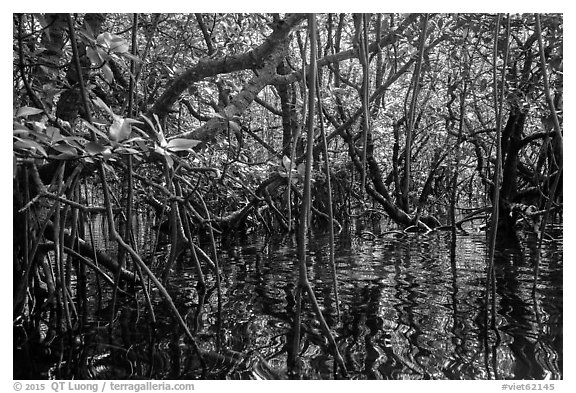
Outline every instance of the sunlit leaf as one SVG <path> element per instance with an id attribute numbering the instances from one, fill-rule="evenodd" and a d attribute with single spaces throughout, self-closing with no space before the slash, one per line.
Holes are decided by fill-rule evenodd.
<path id="1" fill-rule="evenodd" d="M 165 158 L 166 156 L 166 161 L 169 168 L 172 168 L 174 165 L 174 161 L 170 155 L 166 155 Z"/>
<path id="2" fill-rule="evenodd" d="M 167 153 L 164 148 L 163 148 L 157 144 L 154 144 L 154 152 L 161 155 L 167 155 Z"/>
<path id="3" fill-rule="evenodd" d="M 284 168 L 286 171 L 290 171 L 292 168 L 290 157 L 289 159 L 285 154 L 282 159 L 282 164 Z"/>
<path id="4" fill-rule="evenodd" d="M 110 149 L 105 149 L 102 153 L 104 160 L 108 160 L 112 157 L 112 153 Z"/>
<path id="5" fill-rule="evenodd" d="M 189 150 L 193 148 L 199 144 L 201 142 L 198 140 L 189 139 L 181 138 L 176 138 L 169 141 L 166 148 L 173 151 L 184 151 Z"/>
<path id="6" fill-rule="evenodd" d="M 30 107 L 25 106 L 20 108 L 19 108 L 16 115 L 18 117 L 26 117 L 31 115 L 35 115 L 43 112 L 43 110 L 41 109 Z"/>
<path id="7" fill-rule="evenodd" d="M 134 137 L 123 141 L 124 146 L 125 145 L 135 142 L 144 142 L 147 140 L 141 137 Z M 137 127 L 133 126 L 132 129 L 133 131 L 137 129 Z M 130 119 L 125 119 L 128 120 Z"/>
<path id="8" fill-rule="evenodd" d="M 120 142 L 126 139 L 130 136 L 131 132 L 131 119 L 126 119 L 115 115 L 113 123 L 109 129 L 110 139 L 116 142 Z"/>
<path id="9" fill-rule="evenodd" d="M 165 148 L 167 146 L 167 142 L 163 133 L 162 127 L 159 120 L 158 116 L 154 112 L 153 116 L 156 122 L 156 128 L 155 128 L 158 140 L 159 143 L 161 147 Z"/>

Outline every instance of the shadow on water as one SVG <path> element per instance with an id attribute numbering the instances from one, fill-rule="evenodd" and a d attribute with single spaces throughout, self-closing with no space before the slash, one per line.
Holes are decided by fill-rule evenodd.
<path id="1" fill-rule="evenodd" d="M 496 254 L 496 314 L 493 328 L 485 324 L 486 259 L 485 233 L 453 236 L 450 232 L 381 236 L 368 241 L 344 232 L 336 238 L 336 262 L 339 282 L 340 316 L 334 302 L 327 233 L 315 233 L 310 241 L 308 259 L 309 276 L 328 323 L 332 328 L 351 377 L 355 379 L 562 379 L 562 227 L 552 229 L 555 240 L 546 242 L 542 252 L 537 251 L 535 238 L 528 236 L 515 247 L 501 247 Z M 157 302 L 157 324 L 151 327 L 144 303 L 127 297 L 120 299 L 121 305 L 113 331 L 109 330 L 110 315 L 106 308 L 98 310 L 96 292 L 89 293 L 89 306 L 94 312 L 86 318 L 83 328 L 75 336 L 63 336 L 45 330 L 40 344 L 27 347 L 15 355 L 15 378 L 195 379 L 279 379 L 288 377 L 287 361 L 291 350 L 295 284 L 297 277 L 295 243 L 289 236 L 265 239 L 254 236 L 221 244 L 222 288 L 223 299 L 221 325 L 217 328 L 217 301 L 213 275 L 207 274 L 208 291 L 197 291 L 194 267 L 187 254 L 178 263 L 168 288 L 182 315 L 197 338 L 207 369 L 203 372 L 197 355 L 153 289 L 152 294 Z M 310 305 L 305 301 L 302 314 L 301 377 L 312 379 L 335 378 L 334 362 Z M 19 361 L 30 366 L 18 375 Z M 539 267 L 538 282 L 533 281 L 536 263 Z M 165 259 L 165 252 L 155 256 Z"/>

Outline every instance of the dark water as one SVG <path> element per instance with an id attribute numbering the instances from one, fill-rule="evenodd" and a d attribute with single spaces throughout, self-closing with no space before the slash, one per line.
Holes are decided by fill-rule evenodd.
<path id="1" fill-rule="evenodd" d="M 340 302 L 340 317 L 337 313 L 333 292 L 333 274 L 328 258 L 329 250 L 327 234 L 315 233 L 309 244 L 308 272 L 321 308 L 333 333 L 352 379 L 562 379 L 562 227 L 556 227 L 551 233 L 555 239 L 545 241 L 542 252 L 537 252 L 534 238 L 523 239 L 518 247 L 499 249 L 495 263 L 495 300 L 488 304 L 489 312 L 493 307 L 497 314 L 486 323 L 486 261 L 485 234 L 459 235 L 453 245 L 450 233 L 440 232 L 427 235 L 383 236 L 370 241 L 348 233 L 339 235 L 336 242 L 336 262 Z M 168 378 L 267 379 L 287 377 L 287 361 L 291 346 L 295 287 L 297 276 L 295 244 L 289 237 L 261 238 L 247 236 L 240 241 L 221 245 L 219 259 L 222 269 L 222 311 L 218 313 L 216 290 L 210 289 L 202 297 L 196 289 L 196 276 L 189 257 L 184 257 L 173 272 L 169 291 L 204 352 L 208 372 L 203 374 L 197 357 L 155 290 L 157 326 L 152 329 L 143 301 L 137 306 L 130 299 L 119 300 L 125 306 L 118 316 L 120 322 L 110 335 L 108 329 L 108 317 L 101 313 L 89 318 L 82 334 L 72 338 L 58 337 L 51 343 L 51 354 L 37 363 L 39 378 Z M 302 379 L 327 379 L 335 377 L 334 362 L 309 303 L 305 301 L 303 308 L 300 365 Z M 99 308 L 94 293 L 90 307 Z M 539 263 L 539 276 L 536 283 L 534 269 Z M 210 288 L 215 278 L 207 274 Z M 166 255 L 157 254 L 159 261 Z"/>

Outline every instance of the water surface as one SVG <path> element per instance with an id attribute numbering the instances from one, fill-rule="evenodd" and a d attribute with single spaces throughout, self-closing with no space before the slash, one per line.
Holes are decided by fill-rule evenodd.
<path id="1" fill-rule="evenodd" d="M 386 235 L 367 240 L 360 236 L 344 232 L 337 236 L 335 257 L 340 305 L 338 315 L 333 289 L 333 272 L 329 260 L 328 235 L 317 231 L 310 240 L 308 258 L 309 278 L 327 321 L 334 333 L 351 379 L 562 379 L 562 228 L 557 226 L 551 233 L 554 239 L 545 241 L 542 252 L 537 251 L 534 236 L 522 240 L 518 247 L 501 248 L 496 254 L 494 299 L 486 305 L 487 262 L 484 233 L 458 235 L 453 243 L 450 232 L 428 234 Z M 106 304 L 99 303 L 94 289 L 89 302 L 96 313 L 88 318 L 81 334 L 73 338 L 58 337 L 50 346 L 52 357 L 44 355 L 37 365 L 39 378 L 167 378 L 268 379 L 288 377 L 288 359 L 291 348 L 297 274 L 295 243 L 290 237 L 258 237 L 254 235 L 220 244 L 219 262 L 222 268 L 222 310 L 219 314 L 213 275 L 207 274 L 209 289 L 204 295 L 196 290 L 196 276 L 189 254 L 182 257 L 171 276 L 169 291 L 204 352 L 208 372 L 202 373 L 197 356 L 153 288 L 158 322 L 154 329 L 150 324 L 144 303 L 119 298 L 123 308 L 117 317 L 120 322 L 110 335 L 108 327 L 109 316 L 101 310 Z M 334 362 L 309 303 L 306 299 L 303 307 L 300 361 L 301 379 L 328 379 L 337 377 Z M 156 254 L 156 263 L 167 257 L 165 250 Z M 535 268 L 538 263 L 538 277 L 535 281 Z"/>

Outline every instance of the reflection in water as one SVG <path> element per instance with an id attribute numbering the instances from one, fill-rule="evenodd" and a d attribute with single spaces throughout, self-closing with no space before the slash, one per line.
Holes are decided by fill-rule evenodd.
<path id="1" fill-rule="evenodd" d="M 327 235 L 315 234 L 309 244 L 309 277 L 327 321 L 333 330 L 352 379 L 523 379 L 562 378 L 562 230 L 558 227 L 554 233 L 558 240 L 547 242 L 541 254 L 535 248 L 534 238 L 523 241 L 521 249 L 501 249 L 496 256 L 496 316 L 494 326 L 486 326 L 484 297 L 486 284 L 485 235 L 456 236 L 454 243 L 450 233 L 443 232 L 426 235 L 411 234 L 401 238 L 383 237 L 368 241 L 342 234 L 337 240 L 336 252 L 340 297 L 340 317 L 334 301 Z M 202 294 L 197 291 L 193 264 L 186 255 L 178 264 L 168 289 L 198 340 L 207 368 L 203 373 L 199 360 L 179 327 L 167 313 L 167 307 L 158 307 L 157 326 L 150 326 L 145 306 L 126 299 L 114 331 L 109 335 L 107 324 L 110 316 L 100 313 L 88 320 L 83 332 L 74 338 L 56 337 L 36 367 L 39 375 L 61 378 L 186 378 L 275 379 L 289 377 L 287 362 L 291 350 L 295 284 L 297 277 L 295 245 L 290 237 L 223 244 L 221 254 L 223 301 L 221 335 L 222 348 L 217 350 L 217 296 L 214 288 Z M 327 344 L 308 302 L 303 302 L 300 377 L 325 379 L 337 377 Z M 534 269 L 537 262 L 540 268 L 538 282 L 534 283 Z M 214 275 L 207 274 L 208 287 L 213 288 Z M 90 298 L 92 308 L 97 308 L 95 295 Z"/>

